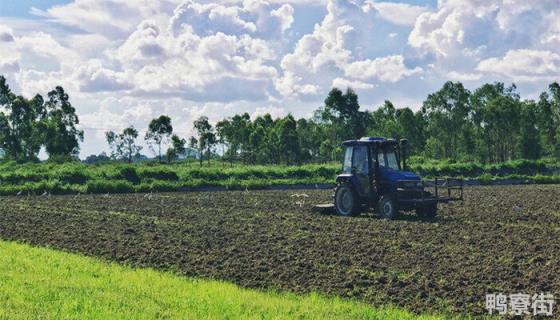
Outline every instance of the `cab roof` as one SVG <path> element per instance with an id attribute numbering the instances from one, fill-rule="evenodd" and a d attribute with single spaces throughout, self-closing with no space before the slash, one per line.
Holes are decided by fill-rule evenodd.
<path id="1" fill-rule="evenodd" d="M 396 140 L 391 138 L 375 137 L 363 137 L 358 140 L 348 140 L 343 142 L 343 145 L 357 145 L 368 144 L 366 145 L 373 144 L 392 144 L 396 143 Z"/>

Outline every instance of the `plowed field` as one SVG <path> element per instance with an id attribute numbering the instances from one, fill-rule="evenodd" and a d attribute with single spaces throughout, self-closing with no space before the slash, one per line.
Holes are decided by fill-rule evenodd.
<path id="1" fill-rule="evenodd" d="M 279 289 L 300 292 L 313 291 L 358 299 L 374 305 L 396 305 L 418 312 L 477 315 L 486 314 L 484 303 L 486 293 L 501 292 L 507 294 L 521 292 L 530 294 L 549 291 L 559 297 L 560 286 L 560 186 L 473 187 L 465 190 L 465 202 L 441 206 L 437 221 L 423 221 L 405 212 L 397 221 L 386 221 L 369 214 L 354 218 L 320 215 L 309 211 L 312 204 L 329 202 L 333 191 L 321 190 L 179 193 L 167 193 L 148 195 L 93 195 L 38 197 L 0 197 L 0 238 L 73 251 L 133 265 L 169 270 L 190 276 L 228 280 L 246 287 Z"/>

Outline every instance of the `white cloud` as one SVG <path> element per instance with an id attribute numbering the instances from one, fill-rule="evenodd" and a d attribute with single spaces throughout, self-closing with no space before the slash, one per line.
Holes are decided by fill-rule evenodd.
<path id="1" fill-rule="evenodd" d="M 503 57 L 497 58 L 491 58 L 481 61 L 476 70 L 497 74 L 516 81 L 558 80 L 560 73 L 560 54 L 549 51 L 543 51 L 522 49 L 520 50 L 509 50 Z"/>
<path id="2" fill-rule="evenodd" d="M 338 78 L 334 79 L 331 86 L 334 87 L 341 89 L 349 88 L 356 89 L 371 89 L 375 88 L 375 85 L 368 83 L 356 80 L 351 80 L 343 78 Z"/>
<path id="3" fill-rule="evenodd" d="M 93 92 L 116 91 L 131 89 L 133 87 L 127 76 L 124 72 L 118 72 L 102 67 L 101 61 L 95 60 L 90 60 L 86 65 L 79 67 L 74 75 L 74 77 L 79 84 L 79 89 L 83 92 Z"/>
<path id="4" fill-rule="evenodd" d="M 264 115 L 268 114 L 274 119 L 280 118 L 284 117 L 287 113 L 287 112 L 284 108 L 270 105 L 272 106 L 264 107 L 257 107 L 253 113 L 251 115 L 251 119 L 255 120 L 254 119 L 260 116 L 264 116 Z"/>
<path id="5" fill-rule="evenodd" d="M 275 77 L 277 72 L 274 67 L 267 65 L 266 61 L 274 56 L 263 41 L 258 39 L 253 39 L 246 35 L 240 36 L 228 35 L 219 33 L 205 37 L 200 37 L 185 29 L 183 33 L 176 38 L 169 35 L 158 36 L 149 43 L 161 43 L 161 54 L 165 59 L 153 61 L 151 57 L 146 57 L 137 46 L 132 50 L 126 49 L 127 54 L 119 56 L 124 64 L 143 58 L 142 62 L 131 67 L 134 74 L 136 86 L 143 94 L 148 93 L 178 95 L 195 100 L 206 99 L 210 101 L 214 100 L 243 99 L 243 91 L 246 90 L 246 98 L 261 99 L 266 98 L 266 83 Z M 129 46 L 127 41 L 124 46 Z"/>
<path id="6" fill-rule="evenodd" d="M 154 20 L 163 21 L 170 11 L 176 6 L 178 1 L 172 0 L 163 0 L 159 1 L 141 0 L 132 1 L 122 0 L 76 0 L 66 4 L 53 6 L 45 11 L 33 8 L 32 13 L 49 19 L 57 23 L 78 28 L 84 31 L 92 33 L 101 34 L 111 39 L 124 37 L 136 27 L 139 22 L 148 18 Z"/>
<path id="7" fill-rule="evenodd" d="M 165 57 L 165 50 L 160 42 L 160 30 L 154 21 L 147 20 L 141 22 L 136 29 L 118 49 L 116 53 L 121 62 L 128 65 L 137 64 L 141 65 L 151 61 L 162 62 Z"/>
<path id="8" fill-rule="evenodd" d="M 368 58 L 368 51 L 378 50 L 376 43 L 381 43 L 375 37 L 381 33 L 376 33 L 376 24 L 380 16 L 384 19 L 392 19 L 393 24 L 411 24 L 412 16 L 420 14 L 425 8 L 406 5 L 396 5 L 368 1 L 365 5 L 361 6 L 351 1 L 332 0 L 327 3 L 327 14 L 320 24 L 315 25 L 313 32 L 305 35 L 298 41 L 294 50 L 282 58 L 281 65 L 283 74 L 276 82 L 276 90 L 285 97 L 294 97 L 320 94 L 334 84 L 351 83 L 355 88 L 371 89 L 375 84 L 370 81 L 394 83 L 406 77 L 422 72 L 422 67 L 407 67 L 404 56 L 398 54 Z M 402 10 L 402 20 L 397 20 L 397 10 Z M 384 12 L 379 11 L 380 7 Z"/>
<path id="9" fill-rule="evenodd" d="M 290 28 L 294 20 L 293 16 L 294 12 L 294 8 L 289 4 L 283 4 L 281 7 L 275 10 L 271 11 L 271 16 L 277 17 L 279 20 L 282 31 L 284 31 Z"/>
<path id="10" fill-rule="evenodd" d="M 13 30 L 7 26 L 3 25 L 0 25 L 0 42 L 11 42 L 15 41 L 13 33 Z"/>
<path id="11" fill-rule="evenodd" d="M 450 80 L 455 81 L 475 81 L 480 80 L 483 76 L 483 74 L 479 73 L 461 73 L 456 71 L 452 71 L 447 74 L 447 78 Z"/>
<path id="12" fill-rule="evenodd" d="M 19 63 L 17 59 L 0 59 L 0 74 L 9 73 L 15 73 L 19 71 L 20 71 L 20 67 Z"/>
<path id="13" fill-rule="evenodd" d="M 415 24 L 417 17 L 428 10 L 426 7 L 412 5 L 404 3 L 384 2 L 376 2 L 371 0 L 367 0 L 365 4 L 365 8 L 375 8 L 379 12 L 379 16 L 384 19 L 396 25 L 405 26 L 412 26 Z"/>
<path id="14" fill-rule="evenodd" d="M 61 86 L 68 92 L 77 92 L 75 84 L 71 79 L 59 71 L 44 72 L 35 70 L 24 69 L 20 67 L 20 71 L 15 74 L 15 78 L 21 90 L 21 94 L 27 97 L 31 97 L 38 93 L 41 94 L 45 94 L 53 89 L 57 86 Z"/>
<path id="15" fill-rule="evenodd" d="M 281 33 L 289 28 L 293 22 L 293 18 L 294 8 L 289 4 L 285 3 L 280 6 L 276 4 L 265 1 L 256 1 L 252 0 L 238 1 L 226 1 L 210 3 L 209 2 L 189 0 L 182 3 L 174 10 L 170 23 L 170 29 L 174 35 L 179 34 L 187 26 L 193 29 L 196 34 L 203 35 L 207 35 L 219 32 L 231 35 L 249 34 L 261 38 L 269 38 L 278 37 Z"/>
<path id="16" fill-rule="evenodd" d="M 285 71 L 283 76 L 277 79 L 275 83 L 275 86 L 279 93 L 287 97 L 296 97 L 300 95 L 314 95 L 318 93 L 320 89 L 319 85 L 301 83 L 303 82 L 303 77 L 296 76 L 291 72 Z"/>
<path id="17" fill-rule="evenodd" d="M 42 32 L 35 32 L 18 38 L 17 37 L 16 43 L 19 51 L 23 53 L 32 54 L 35 56 L 50 58 L 51 62 L 62 65 L 72 65 L 81 59 L 74 51 L 67 48 L 62 45 L 49 34 Z"/>
<path id="18" fill-rule="evenodd" d="M 439 1 L 437 11 L 422 13 L 417 19 L 415 25 L 409 36 L 408 42 L 413 47 L 435 55 L 448 58 L 460 55 L 467 55 L 474 52 L 476 56 L 491 54 L 502 53 L 510 49 L 534 46 L 551 41 L 550 44 L 554 42 L 554 30 L 558 30 L 558 19 L 560 8 L 556 0 L 531 1 L 515 0 L 463 1 Z"/>
<path id="19" fill-rule="evenodd" d="M 368 79 L 378 79 L 378 81 L 395 83 L 405 77 L 420 73 L 422 72 L 422 68 L 418 67 L 410 69 L 405 66 L 403 57 L 399 55 L 395 55 L 391 56 L 383 57 L 370 60 L 357 61 L 350 64 L 345 68 L 345 76 L 363 80 Z"/>

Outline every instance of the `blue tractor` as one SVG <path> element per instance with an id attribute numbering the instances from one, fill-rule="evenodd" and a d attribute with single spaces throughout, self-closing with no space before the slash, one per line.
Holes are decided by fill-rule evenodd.
<path id="1" fill-rule="evenodd" d="M 357 140 L 344 141 L 343 145 L 345 149 L 342 171 L 336 178 L 336 188 L 334 194 L 334 209 L 338 215 L 351 216 L 357 215 L 372 207 L 380 217 L 387 219 L 395 219 L 399 210 L 415 210 L 418 216 L 424 219 L 432 219 L 436 217 L 438 203 L 445 203 L 457 200 L 463 200 L 463 181 L 459 179 L 434 179 L 434 181 L 424 181 L 415 173 L 407 171 L 406 158 L 407 140 L 403 139 L 398 142 L 394 139 L 367 137 Z"/>

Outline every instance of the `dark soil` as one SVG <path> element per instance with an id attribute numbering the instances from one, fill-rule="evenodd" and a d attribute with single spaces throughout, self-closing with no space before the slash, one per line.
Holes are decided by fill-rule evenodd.
<path id="1" fill-rule="evenodd" d="M 437 221 L 423 221 L 406 212 L 396 221 L 387 221 L 368 214 L 353 218 L 319 215 L 310 211 L 312 204 L 330 202 L 331 190 L 309 190 L 185 193 L 166 193 L 150 195 L 103 195 L 36 197 L 0 197 L 0 238 L 69 250 L 137 266 L 149 266 L 178 272 L 190 276 L 221 279 L 254 288 L 271 288 L 301 292 L 314 291 L 358 299 L 374 305 L 394 304 L 419 313 L 435 313 L 481 315 L 486 313 L 484 302 L 486 293 L 500 292 L 507 294 L 520 292 L 530 294 L 549 291 L 558 297 L 560 289 L 560 186 L 531 186 L 474 187 L 466 189 L 464 202 L 441 206 Z"/>

